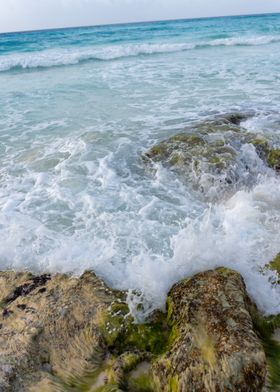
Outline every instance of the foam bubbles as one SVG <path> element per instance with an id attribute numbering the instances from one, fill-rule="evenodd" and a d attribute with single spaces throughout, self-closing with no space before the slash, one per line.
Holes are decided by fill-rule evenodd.
<path id="1" fill-rule="evenodd" d="M 280 312 L 279 290 L 270 281 L 271 274 L 263 272 L 263 266 L 279 252 L 280 208 L 280 180 L 270 169 L 255 178 L 255 183 L 246 189 L 239 190 L 231 197 L 214 204 L 209 204 L 197 199 L 196 195 L 167 170 L 158 165 L 155 174 L 133 172 L 131 167 L 129 175 L 122 176 L 116 172 L 129 168 L 116 165 L 124 152 L 122 148 L 116 155 L 110 153 L 93 164 L 82 160 L 80 164 L 86 167 L 87 171 L 78 171 L 74 164 L 79 154 L 86 157 L 89 145 L 77 147 L 77 142 L 60 144 L 60 152 L 67 149 L 72 160 L 65 158 L 56 169 L 50 168 L 44 173 L 34 170 L 19 183 L 17 179 L 11 178 L 6 182 L 7 192 L 2 199 L 1 234 L 2 240 L 0 248 L 1 268 L 30 269 L 34 271 L 68 272 L 80 274 L 87 269 L 92 269 L 114 287 L 129 290 L 128 300 L 132 311 L 140 300 L 142 307 L 141 319 L 155 308 L 164 308 L 165 297 L 172 284 L 183 278 L 198 272 L 221 266 L 230 267 L 240 272 L 244 278 L 249 292 L 262 310 L 268 313 Z M 76 188 L 76 181 L 82 181 L 85 186 Z M 57 140 L 52 146 L 59 146 Z M 53 150 L 50 144 L 47 150 Z"/>
<path id="2" fill-rule="evenodd" d="M 279 289 L 273 288 L 265 276 L 260 273 L 263 266 L 274 257 L 279 250 L 279 240 L 278 231 L 280 227 L 280 199 L 279 195 L 280 185 L 279 178 L 263 178 L 251 191 L 240 191 L 224 203 L 210 206 L 199 219 L 187 222 L 186 227 L 173 237 L 172 244 L 174 251 L 173 262 L 177 264 L 177 268 L 191 274 L 208 269 L 220 266 L 226 266 L 239 271 L 245 278 L 249 292 L 257 301 L 262 310 L 273 313 L 280 306 L 279 295 Z"/>

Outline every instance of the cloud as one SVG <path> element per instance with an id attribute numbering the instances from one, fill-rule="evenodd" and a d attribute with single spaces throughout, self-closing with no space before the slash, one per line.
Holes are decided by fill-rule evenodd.
<path id="1" fill-rule="evenodd" d="M 231 14 L 236 14 L 280 11 L 280 7 L 279 0 L 215 0 L 215 2 L 207 0 L 98 0 L 0 0 L 0 31 L 28 30 L 44 28 L 61 27 L 77 25 L 88 25 L 148 20 L 182 18 Z"/>

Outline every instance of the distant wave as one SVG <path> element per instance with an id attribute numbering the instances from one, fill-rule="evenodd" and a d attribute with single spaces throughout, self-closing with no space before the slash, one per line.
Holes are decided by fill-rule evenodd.
<path id="1" fill-rule="evenodd" d="M 0 71 L 6 71 L 12 69 L 20 68 L 24 69 L 27 68 L 48 67 L 64 65 L 72 65 L 89 60 L 98 60 L 105 61 L 117 59 L 125 57 L 129 57 L 141 55 L 149 55 L 159 53 L 164 53 L 181 51 L 194 48 L 194 45 L 180 44 L 139 44 L 135 45 L 129 44 L 128 45 L 104 46 L 100 48 L 96 47 L 81 48 L 75 47 L 68 49 L 61 48 L 25 53 L 18 53 L 0 58 Z"/>
<path id="2" fill-rule="evenodd" d="M 213 46 L 250 46 L 263 45 L 280 41 L 280 36 L 255 36 L 253 37 L 234 37 L 222 39 L 217 39 L 210 42 L 206 45 Z"/>
<path id="3" fill-rule="evenodd" d="M 0 72 L 6 71 L 14 69 L 44 68 L 67 65 L 73 65 L 90 60 L 109 61 L 127 57 L 133 57 L 143 55 L 148 55 L 177 52 L 214 46 L 248 46 L 263 45 L 280 41 L 280 36 L 256 36 L 254 37 L 235 37 L 223 39 L 216 39 L 211 41 L 198 43 L 181 43 L 137 44 L 131 44 L 111 46 L 79 48 L 75 47 L 67 49 L 63 48 L 59 48 L 47 50 L 22 53 L 11 54 L 0 57 Z"/>

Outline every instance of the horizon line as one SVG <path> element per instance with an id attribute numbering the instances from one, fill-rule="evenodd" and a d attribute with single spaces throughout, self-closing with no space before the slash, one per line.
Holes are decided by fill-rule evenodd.
<path id="1" fill-rule="evenodd" d="M 193 17 L 189 18 L 179 18 L 163 19 L 142 21 L 130 22 L 123 22 L 99 24 L 87 25 L 79 25 L 59 27 L 49 27 L 39 29 L 29 30 L 8 31 L 4 32 L 0 32 L 0 35 L 11 34 L 30 33 L 50 31 L 63 30 L 71 29 L 90 28 L 112 26 L 131 25 L 135 24 L 156 23 L 164 22 L 187 21 L 197 20 L 214 19 L 224 18 L 241 17 L 253 17 L 262 16 L 275 15 L 280 14 L 280 10 L 276 12 L 269 12 L 259 13 L 249 14 L 251 13 L 245 14 L 224 15 L 216 16 Z"/>

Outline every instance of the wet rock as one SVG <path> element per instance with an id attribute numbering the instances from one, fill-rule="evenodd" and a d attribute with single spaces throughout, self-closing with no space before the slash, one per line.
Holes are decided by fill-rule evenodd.
<path id="1" fill-rule="evenodd" d="M 125 300 L 126 293 L 109 289 L 104 282 L 91 272 L 87 272 L 79 278 L 63 275 L 42 275 L 48 278 L 36 277 L 28 273 L 0 272 L 0 302 L 4 313 L 0 317 L 0 392 L 44 392 L 91 391 L 106 392 L 110 391 L 131 392 L 236 391 L 260 391 L 265 377 L 265 358 L 261 344 L 253 329 L 249 308 L 255 309 L 248 299 L 241 276 L 231 270 L 219 269 L 194 276 L 174 286 L 168 296 L 168 314 L 156 311 L 144 324 L 137 324 L 129 313 Z"/>
<path id="2" fill-rule="evenodd" d="M 267 390 L 276 391 L 280 391 L 280 314 L 266 317 L 256 312 L 253 316 L 254 325 L 257 332 L 263 344 L 265 350 L 268 366 L 267 386 Z M 271 262 L 266 265 L 264 270 L 268 269 L 274 272 L 275 276 L 271 278 L 274 285 L 280 284 L 280 252 Z"/>
<path id="3" fill-rule="evenodd" d="M 106 352 L 105 345 L 99 326 L 100 315 L 106 312 L 109 305 L 120 297 L 106 287 L 103 282 L 98 279 L 92 273 L 84 274 L 80 279 L 76 279 L 61 275 L 52 276 L 44 275 L 38 277 L 27 274 L 17 274 L 13 272 L 0 273 L 0 300 L 5 313 L 2 317 L 2 327 L 0 335 L 0 379 L 5 391 L 18 391 L 41 390 L 39 385 L 48 384 L 49 391 L 55 383 L 62 384 L 89 371 L 96 370 L 89 358 L 97 352 L 97 358 L 102 359 Z M 62 316 L 61 312 L 66 305 L 70 311 Z M 11 370 L 8 377 L 5 370 L 8 366 Z M 53 369 L 52 375 L 48 370 Z M 45 290 L 41 292 L 44 285 Z"/>
<path id="4" fill-rule="evenodd" d="M 39 287 L 45 285 L 47 281 L 51 279 L 50 275 L 44 275 L 31 277 L 28 282 L 25 283 L 16 287 L 7 297 L 2 300 L 4 304 L 5 303 L 8 304 L 16 299 L 21 296 L 26 296 L 34 290 Z"/>
<path id="5" fill-rule="evenodd" d="M 278 273 L 280 278 L 280 253 L 274 258 L 273 262 L 272 260 L 269 264 L 267 264 L 266 268 L 268 268 Z"/>
<path id="6" fill-rule="evenodd" d="M 126 293 L 112 290 L 92 273 L 88 272 L 77 278 L 64 275 L 44 275 L 37 277 L 30 274 L 9 271 L 0 273 L 0 301 L 2 308 L 0 339 L 0 391 L 31 391 L 42 392 L 94 390 L 98 388 L 120 387 L 127 384 L 126 375 L 143 361 L 150 361 L 153 355 L 163 352 L 167 341 L 166 335 L 163 331 L 162 314 L 149 324 L 137 325 L 129 314 L 128 307 L 125 302 Z"/>
<path id="7" fill-rule="evenodd" d="M 272 149 L 269 153 L 267 158 L 267 162 L 269 166 L 278 172 L 280 171 L 280 149 Z"/>
<path id="8" fill-rule="evenodd" d="M 248 133 L 247 137 L 247 141 L 255 146 L 257 152 L 261 159 L 266 162 L 267 165 L 271 168 L 278 172 L 280 171 L 280 149 L 271 147 L 268 141 L 263 137 L 256 137 Z"/>
<path id="9" fill-rule="evenodd" d="M 280 390 L 280 344 L 280 315 L 266 317 L 256 312 L 253 316 L 254 328 L 260 339 L 264 348 L 266 356 L 267 364 L 267 370 L 266 387 L 265 391 L 275 391 L 275 392 Z"/>
<path id="10" fill-rule="evenodd" d="M 236 113 L 233 113 L 204 122 L 184 129 L 183 132 L 167 139 L 154 146 L 144 155 L 144 159 L 149 162 L 159 162 L 164 166 L 169 168 L 202 194 L 207 199 L 214 201 L 222 197 L 230 195 L 243 186 L 248 186 L 255 183 L 261 168 L 257 161 L 261 159 L 270 167 L 278 171 L 280 170 L 280 150 L 272 149 L 268 141 L 264 137 L 249 133 L 246 129 L 242 128 L 242 121 L 246 120 L 249 116 Z"/>
<path id="11" fill-rule="evenodd" d="M 242 121 L 246 121 L 247 119 L 253 115 L 253 113 L 242 113 L 234 112 L 236 113 L 231 113 L 227 115 L 223 116 L 223 119 L 229 123 L 232 124 L 240 126 L 238 125 L 240 125 Z"/>
<path id="12" fill-rule="evenodd" d="M 168 296 L 168 317 L 172 330 L 169 343 L 171 348 L 153 364 L 153 371 L 158 390 L 163 392 L 180 391 L 220 392 L 229 391 L 249 392 L 261 391 L 264 385 L 266 374 L 266 361 L 263 347 L 254 331 L 250 311 L 251 303 L 246 293 L 243 281 L 239 274 L 224 268 L 199 274 L 190 279 L 186 279 L 173 287 Z"/>
<path id="13" fill-rule="evenodd" d="M 260 270 L 260 272 L 265 273 L 269 270 L 273 272 L 272 276 L 270 276 L 270 279 L 271 283 L 276 284 L 280 284 L 280 253 L 276 255 L 276 256 L 272 261 L 265 265 L 265 267 Z"/>

